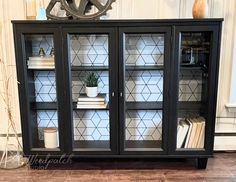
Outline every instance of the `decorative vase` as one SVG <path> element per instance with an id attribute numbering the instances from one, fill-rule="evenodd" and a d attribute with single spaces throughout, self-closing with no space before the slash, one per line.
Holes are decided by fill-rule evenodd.
<path id="1" fill-rule="evenodd" d="M 195 0 L 192 11 L 193 17 L 194 18 L 206 18 L 208 15 L 208 5 L 207 0 Z"/>
<path id="2" fill-rule="evenodd" d="M 98 87 L 86 87 L 86 93 L 88 97 L 96 97 L 98 94 Z"/>

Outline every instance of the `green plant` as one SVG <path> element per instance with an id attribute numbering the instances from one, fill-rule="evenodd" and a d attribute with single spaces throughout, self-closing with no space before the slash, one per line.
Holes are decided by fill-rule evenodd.
<path id="1" fill-rule="evenodd" d="M 85 85 L 88 87 L 97 87 L 98 85 L 98 77 L 95 73 L 91 72 L 93 73 L 89 73 L 86 78 L 85 81 Z"/>

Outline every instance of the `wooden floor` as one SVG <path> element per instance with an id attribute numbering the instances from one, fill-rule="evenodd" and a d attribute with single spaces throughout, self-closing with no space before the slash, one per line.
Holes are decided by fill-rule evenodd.
<path id="1" fill-rule="evenodd" d="M 159 160 L 145 162 L 141 161 L 124 161 L 120 162 L 116 161 L 110 162 L 81 162 L 73 163 L 69 165 L 63 165 L 50 167 L 46 170 L 40 170 L 30 169 L 26 167 L 15 170 L 0 170 L 0 180 L 5 182 L 10 181 L 14 182 L 35 181 L 43 182 L 44 181 L 65 182 L 69 181 L 88 182 L 112 182 L 116 181 L 123 182 L 135 181 L 139 182 L 144 181 L 175 181 L 179 182 L 196 181 L 225 182 L 236 182 L 236 153 L 216 153 L 214 158 L 208 160 L 208 166 L 206 170 L 198 170 L 195 168 L 193 160 L 173 160 L 169 161 Z"/>

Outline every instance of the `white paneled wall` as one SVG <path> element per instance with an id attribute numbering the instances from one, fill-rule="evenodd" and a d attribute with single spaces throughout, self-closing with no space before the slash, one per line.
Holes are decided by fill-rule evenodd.
<path id="1" fill-rule="evenodd" d="M 233 50 L 235 51 L 236 43 L 236 0 L 208 0 L 209 6 L 209 16 L 214 18 L 219 17 L 225 18 L 223 27 L 220 71 L 219 90 L 218 98 L 217 119 L 216 132 L 229 132 L 229 127 L 231 133 L 236 133 L 236 126 L 235 113 L 229 113 L 225 107 L 225 104 L 229 103 L 231 83 L 236 85 L 232 79 L 231 73 L 235 73 L 236 70 L 232 70 L 232 65 L 236 65 L 236 54 Z M 192 18 L 192 7 L 194 0 L 117 0 L 113 5 L 113 9 L 103 18 L 110 19 L 160 19 L 183 18 Z M 26 14 L 25 9 L 25 2 L 31 0 L 11 0 L 3 1 L 0 1 L 0 10 L 1 38 L 0 57 L 7 61 L 9 65 L 9 74 L 16 76 L 14 49 L 12 27 L 10 20 L 14 19 L 24 19 Z M 17 84 L 15 80 L 12 84 L 12 98 L 13 108 L 18 127 L 20 123 L 17 88 Z M 229 141 L 235 139 L 236 141 L 236 137 L 226 137 L 222 139 L 222 138 L 216 138 L 216 149 L 230 149 L 230 143 L 232 143 L 232 148 L 236 149 L 236 145 Z M 3 104 L 0 100 L 0 111 L 1 115 L 0 124 L 0 133 L 5 133 L 7 120 L 4 114 L 4 110 Z M 50 0 L 41 0 L 41 4 L 46 7 Z M 40 4 L 40 0 L 36 0 L 36 10 Z M 2 146 L 0 141 L 0 150 Z M 0 80 L 1 78 L 1 72 L 0 74 Z M 226 141 L 228 142 L 221 142 Z"/>

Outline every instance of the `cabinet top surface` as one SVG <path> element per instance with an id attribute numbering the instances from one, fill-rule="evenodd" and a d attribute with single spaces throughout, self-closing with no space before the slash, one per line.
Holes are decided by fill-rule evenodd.
<path id="1" fill-rule="evenodd" d="M 208 18 L 204 19 L 128 19 L 110 20 L 42 20 L 12 20 L 12 23 L 15 24 L 73 24 L 78 23 L 82 24 L 95 23 L 93 24 L 102 23 L 171 23 L 175 24 L 188 23 L 213 23 L 222 22 L 223 20 L 223 18 Z"/>

